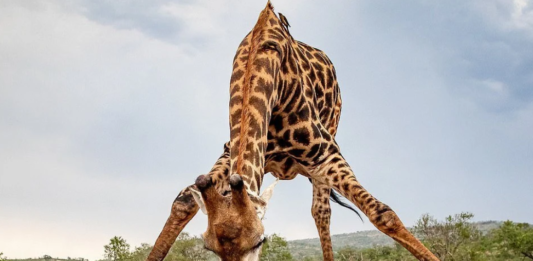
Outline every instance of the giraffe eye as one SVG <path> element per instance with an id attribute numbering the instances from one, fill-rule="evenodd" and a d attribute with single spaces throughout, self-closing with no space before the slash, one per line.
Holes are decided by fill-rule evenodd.
<path id="1" fill-rule="evenodd" d="M 260 248 L 264 243 L 267 239 L 264 235 L 260 237 L 262 238 L 261 239 L 253 248 L 252 246 L 252 250 L 254 250 Z"/>
<path id="2" fill-rule="evenodd" d="M 273 50 L 279 52 L 280 52 L 280 49 L 278 44 L 272 41 L 268 41 L 264 43 L 263 43 L 261 47 L 263 48 L 261 49 L 269 50 Z"/>

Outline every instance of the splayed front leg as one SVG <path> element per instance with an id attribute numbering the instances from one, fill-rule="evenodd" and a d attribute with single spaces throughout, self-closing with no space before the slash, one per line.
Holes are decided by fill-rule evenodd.
<path id="1" fill-rule="evenodd" d="M 153 248 L 146 261 L 160 261 L 164 259 L 178 236 L 183 229 L 196 214 L 198 212 L 199 208 L 192 196 L 191 189 L 195 186 L 189 186 L 181 192 L 175 200 L 172 205 L 171 213 L 162 231 L 156 241 Z"/>
<path id="2" fill-rule="evenodd" d="M 154 246 L 147 259 L 147 261 L 160 261 L 164 259 L 175 241 L 177 237 L 188 223 L 196 214 L 200 208 L 194 199 L 194 192 L 198 190 L 195 185 L 190 185 L 182 191 L 174 201 L 172 205 L 171 212 L 162 231 L 155 242 Z M 221 191 L 227 186 L 227 178 L 229 170 L 229 147 L 227 142 L 224 146 L 224 152 L 218 159 L 208 175 L 215 181 L 217 189 Z"/>

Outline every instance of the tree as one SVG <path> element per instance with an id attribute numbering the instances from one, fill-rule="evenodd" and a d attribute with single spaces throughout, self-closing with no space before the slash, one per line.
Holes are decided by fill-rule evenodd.
<path id="1" fill-rule="evenodd" d="M 337 253 L 337 259 L 343 261 L 362 261 L 371 260 L 394 261 L 404 261 L 411 260 L 415 261 L 417 260 L 399 244 L 396 244 L 392 246 L 375 246 L 371 248 L 360 249 L 356 249 L 352 247 L 347 246 L 340 249 Z"/>
<path id="2" fill-rule="evenodd" d="M 4 256 L 3 252 L 0 252 L 0 261 L 7 261 L 7 257 Z"/>
<path id="3" fill-rule="evenodd" d="M 199 238 L 195 236 L 191 236 L 187 233 L 183 231 L 178 237 L 166 256 L 165 261 L 195 261 L 216 260 L 216 256 L 212 253 L 203 248 L 203 241 Z M 140 247 L 135 247 L 135 250 L 127 256 L 128 261 L 145 261 L 154 246 L 146 243 L 142 243 Z M 106 256 L 109 260 L 110 258 Z"/>
<path id="4" fill-rule="evenodd" d="M 129 258 L 130 254 L 130 246 L 126 241 L 126 240 L 121 237 L 120 237 L 114 236 L 116 237 L 111 238 L 109 244 L 104 246 L 105 253 L 104 255 L 108 260 L 119 261 L 123 261 Z"/>
<path id="5" fill-rule="evenodd" d="M 206 250 L 203 246 L 203 242 L 199 237 L 191 236 L 187 233 L 184 232 L 180 234 L 170 250 L 165 261 L 200 261 L 213 259 L 215 258 L 214 254 Z"/>
<path id="6" fill-rule="evenodd" d="M 494 242 L 498 247 L 502 255 L 518 255 L 533 260 L 533 227 L 526 223 L 515 223 L 511 221 L 505 221 L 499 228 L 492 232 Z"/>
<path id="7" fill-rule="evenodd" d="M 442 261 L 453 260 L 477 260 L 481 254 L 480 244 L 479 243 L 482 235 L 478 228 L 473 224 L 468 221 L 473 218 L 473 214 L 466 212 L 446 217 L 444 222 L 439 222 L 434 218 L 427 214 L 423 215 L 412 229 L 415 235 L 420 238 L 425 245 Z"/>
<path id="8" fill-rule="evenodd" d="M 346 246 L 338 250 L 335 258 L 341 261 L 353 261 L 360 260 L 362 259 L 361 254 L 361 253 L 354 248 L 352 247 Z"/>
<path id="9" fill-rule="evenodd" d="M 287 241 L 283 238 L 275 234 L 269 236 L 265 242 L 262 247 L 261 260 L 272 261 L 283 261 L 294 260 L 289 250 Z"/>
<path id="10" fill-rule="evenodd" d="M 135 247 L 135 249 L 130 255 L 129 260 L 132 261 L 145 261 L 153 247 L 149 244 L 145 243 L 142 243 L 141 246 L 137 247 Z"/>

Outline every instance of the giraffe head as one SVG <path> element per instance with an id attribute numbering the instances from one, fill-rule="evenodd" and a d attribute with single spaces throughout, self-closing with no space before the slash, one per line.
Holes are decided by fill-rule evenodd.
<path id="1" fill-rule="evenodd" d="M 230 175 L 230 183 L 231 193 L 220 194 L 215 187 L 211 178 L 209 175 L 203 175 L 198 177 L 195 184 L 200 192 L 193 192 L 193 195 L 203 212 L 208 215 L 208 229 L 202 236 L 204 240 L 204 244 L 205 248 L 214 252 L 223 260 L 232 261 L 238 261 L 243 260 L 250 261 L 259 260 L 259 256 L 261 252 L 261 247 L 264 241 L 264 228 L 261 222 L 264 215 L 267 204 L 272 194 L 275 183 L 268 187 L 260 197 L 262 204 L 256 205 L 250 198 L 247 192 L 241 176 L 237 174 Z M 260 207 L 259 211 L 255 210 L 254 207 Z"/>

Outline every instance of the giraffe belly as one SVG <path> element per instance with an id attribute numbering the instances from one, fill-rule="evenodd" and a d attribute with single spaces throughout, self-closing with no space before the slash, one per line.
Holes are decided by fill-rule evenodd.
<path id="1" fill-rule="evenodd" d="M 270 172 L 275 177 L 281 180 L 291 180 L 295 178 L 299 174 L 306 176 L 308 176 L 306 171 L 301 165 L 297 163 L 295 159 L 286 153 L 278 153 L 273 155 L 269 155 L 265 169 L 265 173 Z"/>

